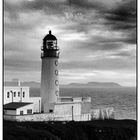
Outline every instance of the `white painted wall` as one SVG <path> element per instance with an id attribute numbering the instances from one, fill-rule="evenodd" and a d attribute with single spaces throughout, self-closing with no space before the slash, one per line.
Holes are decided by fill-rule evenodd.
<path id="1" fill-rule="evenodd" d="M 46 113 L 48 114 L 41 114 L 25 115 L 20 115 L 16 116 L 10 115 L 4 115 L 4 119 L 6 120 L 10 120 L 13 121 L 11 120 L 15 121 L 14 120 L 22 122 L 23 121 L 71 121 L 72 119 L 72 115 L 59 116 L 52 114 Z M 81 115 L 75 115 L 74 118 L 75 121 L 86 121 L 90 120 L 90 114 L 83 114 Z"/>
<path id="2" fill-rule="evenodd" d="M 33 104 L 33 111 L 36 113 L 40 113 L 41 111 L 41 97 L 31 97 L 27 100 L 25 101 L 28 102 L 32 102 Z"/>
<path id="3" fill-rule="evenodd" d="M 20 111 L 23 111 L 24 116 L 26 113 L 27 115 L 27 109 L 32 109 L 32 113 L 33 112 L 34 106 L 33 104 L 28 104 L 30 105 L 27 105 L 17 109 L 16 111 L 16 115 L 20 115 Z"/>
<path id="4" fill-rule="evenodd" d="M 20 111 L 23 111 L 24 116 L 26 113 L 27 115 L 27 109 L 31 109 L 33 113 L 34 105 L 32 104 L 30 104 L 19 108 L 15 110 L 8 110 L 4 109 L 4 114 L 7 115 L 20 115 Z"/>
<path id="5" fill-rule="evenodd" d="M 48 57 L 46 58 L 42 58 L 42 63 L 41 80 L 41 90 L 42 106 L 42 111 L 47 112 L 49 112 L 50 107 L 51 109 L 53 108 L 49 105 L 57 101 L 57 98 L 59 95 L 59 78 L 57 74 L 56 76 L 56 71 L 58 71 L 58 65 L 57 67 L 58 59 L 59 58 L 52 58 Z M 55 81 L 58 81 L 58 82 L 58 83 L 55 83 Z M 57 84 L 58 84 L 57 86 L 56 84 Z M 57 95 L 56 93 L 57 91 Z"/>
<path id="6" fill-rule="evenodd" d="M 29 102 L 34 104 L 33 112 L 39 113 L 40 111 L 41 113 L 41 97 L 30 97 L 29 94 L 29 87 L 23 87 L 17 86 L 15 87 L 11 86 L 13 87 L 6 86 L 8 87 L 4 87 L 4 97 L 3 95 L 4 99 L 4 104 L 5 104 L 13 102 Z M 8 91 L 10 95 L 8 99 L 7 95 L 7 93 Z M 14 92 L 16 92 L 16 96 L 14 98 Z M 23 92 L 25 92 L 25 96 L 23 98 Z M 18 92 L 20 92 L 20 96 L 18 96 Z M 13 91 L 13 95 L 11 92 L 9 91 Z"/>
<path id="7" fill-rule="evenodd" d="M 90 113 L 91 109 L 91 102 L 82 102 L 81 107 L 81 114 L 85 114 Z"/>
<path id="8" fill-rule="evenodd" d="M 81 115 L 81 103 L 77 103 L 79 102 L 75 103 L 59 103 L 55 104 L 54 109 L 54 114 L 57 115 L 72 115 L 72 105 L 73 107 L 73 115 Z"/>
<path id="9" fill-rule="evenodd" d="M 46 113 L 40 114 L 26 115 L 16 115 L 18 116 L 14 115 L 16 116 L 10 115 L 4 115 L 4 119 L 7 120 L 25 121 L 71 121 L 72 119 L 72 115 L 55 114 L 54 114 L 53 114 Z M 91 115 L 90 113 L 78 115 L 74 115 L 73 119 L 76 121 L 87 121 L 92 119 L 112 119 L 116 118 L 111 114 L 114 114 L 114 112 L 113 108 L 104 108 L 104 109 L 100 109 L 92 110 L 92 111 Z M 108 117 L 106 118 L 106 115 L 104 113 L 105 110 L 108 112 Z M 102 112 L 103 114 L 102 113 L 103 117 L 104 118 L 100 118 L 100 113 Z"/>
<path id="10" fill-rule="evenodd" d="M 4 104 L 6 104 L 12 102 L 18 102 L 22 101 L 23 102 L 27 100 L 28 98 L 29 100 L 29 87 L 21 87 L 19 86 L 15 87 L 11 87 L 7 86 L 5 87 L 4 88 L 4 96 L 3 94 L 4 100 Z M 8 99 L 7 95 L 7 93 L 8 91 L 10 95 Z M 14 92 L 16 92 L 16 96 L 14 98 Z M 25 92 L 25 97 L 23 97 L 23 92 Z M 20 96 L 18 96 L 18 92 L 20 92 Z"/>

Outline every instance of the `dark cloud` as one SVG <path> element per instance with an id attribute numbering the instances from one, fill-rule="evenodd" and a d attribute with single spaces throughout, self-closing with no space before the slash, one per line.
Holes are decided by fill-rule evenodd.
<path id="1" fill-rule="evenodd" d="M 84 69 L 84 68 L 88 70 L 103 70 L 101 71 L 108 70 L 116 70 L 114 71 L 119 70 L 133 70 L 131 69 L 135 70 L 135 65 L 134 60 L 128 61 L 124 59 L 120 58 L 112 59 L 106 58 L 102 58 L 104 59 L 94 60 L 90 60 L 85 62 L 83 61 L 73 61 L 65 63 L 61 63 L 60 66 L 61 68 L 66 69 Z"/>
<path id="2" fill-rule="evenodd" d="M 73 69 L 75 71 L 78 69 L 92 71 L 92 70 L 107 71 L 127 71 L 126 75 L 129 74 L 129 70 L 134 71 L 136 66 L 135 65 L 135 46 L 137 38 L 136 33 L 136 0 L 128 0 L 124 1 L 116 0 L 117 1 L 109 0 L 41 0 L 24 0 L 20 1 L 14 0 L 5 0 L 4 5 L 4 32 L 5 36 L 4 57 L 4 63 L 5 73 L 8 72 L 8 77 L 11 73 L 22 72 L 27 73 L 28 76 L 32 77 L 28 73 L 34 72 L 39 72 L 41 67 L 40 59 L 40 55 L 41 51 L 38 49 L 41 45 L 43 36 L 42 35 L 46 33 L 47 28 L 52 25 L 52 29 L 56 31 L 56 37 L 58 37 L 58 42 L 61 49 L 61 54 L 60 58 L 62 61 L 60 64 L 60 70 L 69 70 Z M 91 55 L 91 60 L 90 58 L 88 55 Z M 124 51 L 127 46 L 126 50 L 128 51 Z M 108 3 L 111 2 L 112 4 Z"/>
<path id="3" fill-rule="evenodd" d="M 112 10 L 107 12 L 109 13 L 105 14 L 105 18 L 111 21 L 123 23 L 124 22 L 130 23 L 134 23 L 136 20 L 136 5 L 135 0 L 131 1 L 126 2 L 128 3 L 124 3 L 114 9 L 110 9 Z"/>
<path id="4" fill-rule="evenodd" d="M 64 12 L 63 12 L 65 8 L 66 3 L 65 1 L 61 1 L 57 0 L 59 1 L 53 0 L 37 0 L 35 1 L 25 2 L 23 6 L 26 7 L 24 8 L 30 11 L 33 10 L 37 11 L 36 10 L 42 11 L 49 15 L 49 14 L 53 14 L 57 15 L 64 14 Z"/>
<path id="5" fill-rule="evenodd" d="M 135 44 L 137 43 L 137 36 L 136 29 L 133 30 L 129 32 L 131 33 L 128 33 L 126 40 L 126 43 Z"/>
<path id="6" fill-rule="evenodd" d="M 104 15 L 105 20 L 106 18 L 105 24 L 106 26 L 111 27 L 112 30 L 118 30 L 128 33 L 128 35 L 126 41 L 127 43 L 134 44 L 136 43 L 136 17 L 137 19 L 136 14 L 136 0 L 128 0 L 123 2 L 118 6 L 114 9 L 112 9 L 109 11 L 107 11 Z"/>
<path id="7" fill-rule="evenodd" d="M 103 9 L 105 8 L 102 3 L 101 3 L 97 1 L 96 1 L 92 0 L 94 1 L 82 0 L 68 0 L 68 4 L 71 6 L 77 6 L 79 9 L 79 7 L 82 8 L 86 8 L 87 10 L 90 9 L 100 9 L 98 8 Z"/>
<path id="8" fill-rule="evenodd" d="M 93 51 L 91 52 L 106 51 L 104 52 L 109 51 L 116 50 L 116 51 L 123 48 L 122 43 L 127 42 L 128 42 L 128 40 L 120 38 L 119 40 L 119 38 L 113 39 L 105 39 L 101 37 L 102 38 L 98 37 L 95 37 L 95 38 L 81 42 L 82 41 L 75 41 L 75 44 L 73 40 L 73 46 L 74 46 L 76 51 L 83 49 L 85 51 Z M 76 43 L 77 42 L 79 43 Z"/>
<path id="9" fill-rule="evenodd" d="M 101 43 L 97 42 L 99 43 L 94 43 L 90 42 L 92 43 L 85 43 L 85 45 L 81 44 L 83 45 L 79 46 L 79 48 L 83 48 L 88 50 L 97 51 L 110 51 L 119 49 L 123 46 L 119 45 L 121 44 L 117 42 L 118 43 L 112 42 L 108 42 L 104 43 L 106 42 L 103 43 L 99 42 Z"/>
<path id="10" fill-rule="evenodd" d="M 132 53 L 130 52 L 120 52 L 112 55 L 114 56 L 127 57 L 133 56 L 132 55 Z"/>
<path id="11" fill-rule="evenodd" d="M 109 8 L 109 4 L 107 8 L 104 3 L 106 2 L 97 1 L 93 0 L 94 1 L 82 0 L 68 0 L 70 4 L 76 5 L 80 7 L 85 8 L 89 13 L 89 10 L 96 10 L 97 13 L 100 13 L 100 16 L 106 19 L 108 24 L 110 23 L 110 24 L 114 25 L 114 28 L 125 29 L 134 28 L 136 23 L 136 0 L 132 0 L 122 1 L 115 4 L 114 4 L 115 6 Z M 126 22 L 125 23 L 125 24 L 122 23 Z"/>
<path id="12" fill-rule="evenodd" d="M 40 61 L 27 60 L 23 58 L 25 57 L 22 57 L 18 58 L 18 60 L 13 59 L 15 58 L 7 59 L 8 58 L 4 59 L 4 68 L 5 70 L 18 71 L 24 71 L 28 72 L 29 71 L 34 71 L 32 72 L 36 71 L 39 72 L 41 68 L 41 64 Z"/>
<path id="13" fill-rule="evenodd" d="M 21 5 L 11 5 L 7 2 L 5 2 L 5 9 L 12 17 L 13 19 L 13 16 L 18 17 L 19 12 L 39 11 L 42 11 L 46 13 L 44 14 L 51 15 L 49 14 L 55 15 L 60 14 L 61 16 L 65 16 L 65 12 L 68 10 L 66 9 L 71 7 L 71 11 L 74 15 L 80 12 L 81 13 L 84 15 L 85 13 L 85 18 L 93 12 L 94 14 L 96 11 L 97 18 L 101 18 L 101 17 L 106 20 L 103 24 L 104 24 L 109 27 L 111 27 L 115 30 L 127 30 L 132 29 L 136 27 L 136 0 L 130 0 L 122 2 L 121 2 L 114 7 L 110 9 L 109 9 L 101 2 L 96 1 L 78 0 L 57 1 L 55 0 L 37 0 L 33 1 L 23 1 Z M 96 20 L 98 19 L 93 19 L 96 17 L 92 17 L 92 14 L 91 17 L 87 19 L 87 22 L 85 23 L 81 23 L 81 21 L 80 20 L 79 27 L 81 24 L 92 24 Z M 78 6 L 78 8 L 75 8 L 75 6 Z M 99 21 L 98 24 L 100 24 Z"/>
<path id="14" fill-rule="evenodd" d="M 65 3 L 66 2 L 62 2 L 53 0 L 42 0 L 28 1 L 22 0 L 24 1 L 18 2 L 21 4 L 16 3 L 12 4 L 12 2 L 5 1 L 4 4 L 4 12 L 5 10 L 4 14 L 7 14 L 11 20 L 18 20 L 19 18 L 19 14 L 22 13 L 29 13 L 30 15 L 30 12 L 43 12 L 48 15 L 64 15 Z"/>
<path id="15" fill-rule="evenodd" d="M 15 22 L 17 23 L 9 24 L 9 23 L 5 23 L 5 30 L 6 32 L 9 32 L 9 31 L 11 32 L 11 31 L 14 31 L 15 32 L 15 30 L 18 31 L 22 30 L 23 31 L 24 30 L 25 31 L 25 30 L 31 31 L 32 32 L 32 30 L 38 25 L 33 23 L 33 24 L 32 23 L 29 24 L 29 23 L 24 24 L 24 23 Z M 7 30 L 7 31 L 6 31 Z"/>
<path id="16" fill-rule="evenodd" d="M 87 28 L 85 29 L 86 26 L 83 28 L 84 24 L 88 24 L 86 25 L 89 26 L 89 27 L 93 24 L 98 24 L 104 25 L 106 29 L 112 31 L 110 30 L 116 31 L 114 30 L 126 33 L 126 38 L 122 39 L 122 42 L 124 42 L 132 44 L 136 44 L 136 20 L 137 16 L 136 9 L 136 0 L 129 0 L 118 3 L 115 7 L 109 9 L 104 6 L 100 3 L 96 2 L 92 3 L 90 3 L 87 1 L 76 0 L 76 1 L 73 0 L 72 3 L 80 6 L 84 7 L 84 5 L 86 5 L 87 11 L 87 15 L 90 14 L 91 11 L 88 11 L 89 10 L 87 9 L 92 7 L 94 11 L 93 10 L 94 14 L 96 12 L 96 18 L 91 16 L 88 20 L 87 23 L 81 23 L 76 27 L 78 31 L 84 30 L 82 31 L 87 31 Z M 105 21 L 101 22 L 97 19 L 102 19 Z M 95 10 L 96 8 L 96 11 Z M 90 28 L 89 29 L 90 31 Z"/>
<path id="17" fill-rule="evenodd" d="M 18 17 L 18 13 L 19 15 L 18 10 L 19 12 L 19 7 L 17 7 L 8 3 L 6 0 L 4 3 L 4 17 L 7 18 L 7 17 L 11 19 L 9 20 L 16 20 Z M 6 21 L 6 19 L 3 20 Z"/>
<path id="18" fill-rule="evenodd" d="M 129 33 L 124 33 L 124 35 L 122 38 L 120 35 L 120 38 L 110 39 L 103 40 L 105 39 L 100 40 L 100 42 L 104 43 L 107 44 L 105 43 L 112 44 L 114 46 L 116 44 L 117 44 L 121 47 L 120 43 L 121 45 L 121 43 L 128 44 L 136 44 L 137 39 L 136 32 L 134 29 L 133 31 L 132 31 Z"/>
<path id="19" fill-rule="evenodd" d="M 122 46 L 118 43 L 113 42 L 115 43 L 110 42 L 112 43 L 108 42 L 106 43 L 98 44 L 96 48 L 99 50 L 106 50 L 106 51 L 120 49 Z"/>

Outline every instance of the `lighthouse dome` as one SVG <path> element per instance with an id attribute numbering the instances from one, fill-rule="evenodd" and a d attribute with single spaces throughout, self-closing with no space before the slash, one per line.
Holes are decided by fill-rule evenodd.
<path id="1" fill-rule="evenodd" d="M 49 35 L 48 33 L 44 38 L 44 40 L 57 40 L 55 36 L 51 34 L 51 31 L 49 31 Z"/>

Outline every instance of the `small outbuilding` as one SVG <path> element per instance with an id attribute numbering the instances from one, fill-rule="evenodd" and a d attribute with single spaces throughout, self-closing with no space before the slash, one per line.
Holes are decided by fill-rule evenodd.
<path id="1" fill-rule="evenodd" d="M 33 106 L 34 108 L 33 103 L 19 102 L 10 102 L 12 103 L 5 104 L 3 108 L 4 110 L 4 115 L 20 115 L 33 114 Z"/>

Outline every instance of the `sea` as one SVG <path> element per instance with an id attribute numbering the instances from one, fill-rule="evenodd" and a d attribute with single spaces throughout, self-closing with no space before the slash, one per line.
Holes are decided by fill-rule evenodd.
<path id="1" fill-rule="evenodd" d="M 62 87 L 64 88 L 60 88 L 60 96 L 64 96 L 83 97 L 91 97 L 91 108 L 94 109 L 104 108 L 109 107 L 114 107 L 115 119 L 131 119 L 136 120 L 137 118 L 137 97 L 136 88 L 132 87 L 110 88 L 95 88 L 87 87 L 89 88 L 81 87 Z M 40 93 L 39 88 L 31 88 L 31 96 L 41 96 L 39 95 Z"/>

